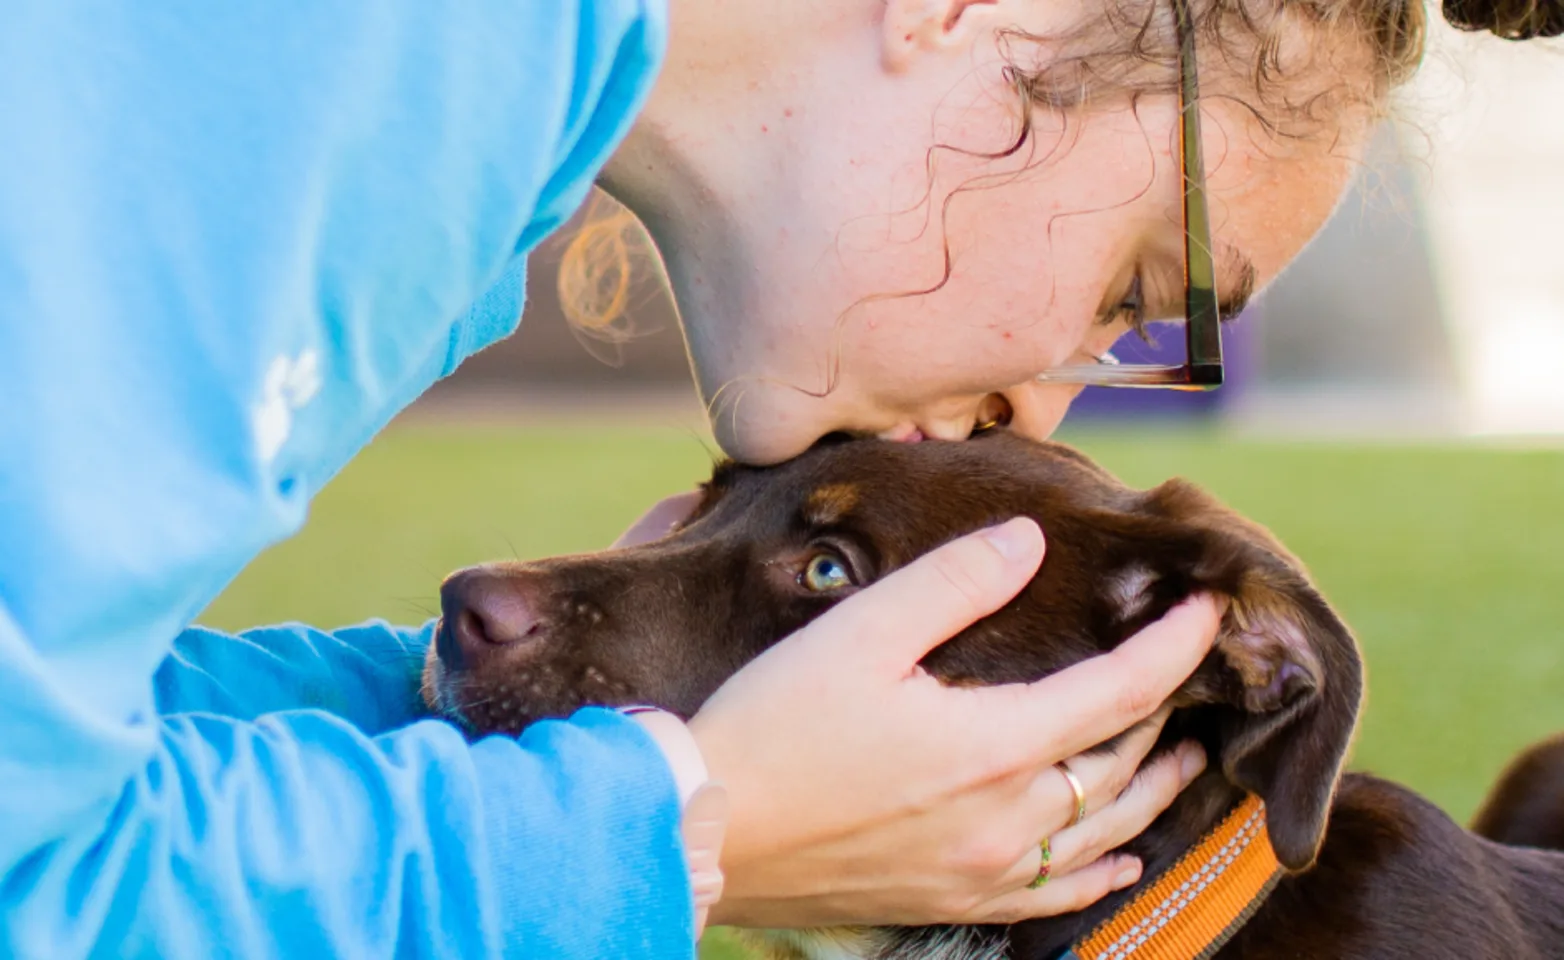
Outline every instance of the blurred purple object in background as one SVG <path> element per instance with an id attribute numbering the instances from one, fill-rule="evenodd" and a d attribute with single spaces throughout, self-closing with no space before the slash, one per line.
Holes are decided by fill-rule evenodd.
<path id="1" fill-rule="evenodd" d="M 1255 325 L 1260 319 L 1260 309 L 1252 308 L 1223 328 L 1224 363 L 1226 379 L 1222 387 L 1213 391 L 1192 391 L 1088 387 L 1072 405 L 1068 420 L 1075 422 L 1088 419 L 1100 421 L 1137 419 L 1145 417 L 1195 419 L 1214 417 L 1240 400 L 1240 395 L 1253 379 L 1257 359 Z M 1181 364 L 1185 358 L 1184 335 L 1181 326 L 1166 324 L 1154 326 L 1151 332 L 1152 343 L 1148 344 L 1132 333 L 1117 341 L 1112 352 L 1123 364 Z"/>

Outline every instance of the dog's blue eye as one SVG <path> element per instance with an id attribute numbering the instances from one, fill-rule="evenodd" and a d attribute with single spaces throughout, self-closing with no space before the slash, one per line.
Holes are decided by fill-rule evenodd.
<path id="1" fill-rule="evenodd" d="M 799 577 L 800 583 L 812 592 L 826 592 L 841 589 L 852 585 L 851 575 L 845 565 L 834 554 L 822 553 L 812 557 Z"/>

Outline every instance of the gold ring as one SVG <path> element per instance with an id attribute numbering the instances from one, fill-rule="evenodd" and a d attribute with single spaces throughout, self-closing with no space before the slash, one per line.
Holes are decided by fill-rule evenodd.
<path id="1" fill-rule="evenodd" d="M 1035 877 L 1027 885 L 1027 889 L 1034 890 L 1040 888 L 1048 882 L 1051 872 L 1051 848 L 1049 838 L 1044 837 L 1039 845 L 1042 857 L 1039 870 Z"/>
<path id="2" fill-rule="evenodd" d="M 1063 774 L 1073 793 L 1076 807 L 1074 817 L 1071 826 L 1081 823 L 1087 815 L 1087 797 L 1083 786 L 1077 777 L 1063 761 L 1054 766 Z"/>

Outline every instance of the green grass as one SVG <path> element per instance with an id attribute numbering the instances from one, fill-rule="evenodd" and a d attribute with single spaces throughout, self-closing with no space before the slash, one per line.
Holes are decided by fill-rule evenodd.
<path id="1" fill-rule="evenodd" d="M 1504 761 L 1521 746 L 1564 725 L 1564 451 L 1260 443 L 1167 429 L 1159 434 L 1079 433 L 1069 438 L 1132 484 L 1149 485 L 1178 474 L 1204 484 L 1237 509 L 1269 526 L 1309 565 L 1321 587 L 1359 634 L 1369 665 L 1371 694 L 1352 765 L 1410 784 L 1462 819 L 1470 814 Z M 319 497 L 306 531 L 258 559 L 203 616 L 203 622 L 230 629 L 291 618 L 329 627 L 373 616 L 414 623 L 433 613 L 439 578 L 455 567 L 501 557 L 528 558 L 604 547 L 654 498 L 689 487 L 704 476 L 710 460 L 700 441 L 681 431 L 621 428 L 437 430 L 424 427 L 393 430 L 368 449 Z M 711 960 L 740 954 L 719 940 L 702 955 Z"/>

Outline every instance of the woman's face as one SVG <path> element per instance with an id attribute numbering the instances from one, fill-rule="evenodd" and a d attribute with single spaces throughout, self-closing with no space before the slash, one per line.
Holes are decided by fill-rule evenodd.
<path id="1" fill-rule="evenodd" d="M 974 38 L 952 37 L 947 16 L 934 43 L 896 49 L 883 21 L 836 16 L 806 44 L 778 43 L 791 57 L 756 65 L 723 63 L 749 79 L 699 90 L 659 88 L 647 118 L 610 170 L 609 186 L 646 220 L 668 263 L 700 385 L 722 448 L 737 459 L 765 464 L 796 455 L 826 433 L 843 430 L 902 439 L 966 437 L 977 423 L 1008 413 L 1011 428 L 1040 439 L 1055 430 L 1079 388 L 1036 383 L 1039 370 L 1092 360 L 1126 331 L 1137 304 L 1146 318 L 1178 317 L 1183 301 L 1181 202 L 1175 98 L 1160 96 L 1094 105 L 1065 117 L 1038 110 L 1027 146 L 1011 158 L 973 156 L 1005 149 L 1017 139 L 1018 110 L 986 19 Z M 1363 138 L 1357 133 L 1280 143 L 1268 138 L 1247 108 L 1207 80 L 1203 109 L 1204 147 L 1221 300 L 1227 309 L 1275 277 L 1324 223 L 1346 186 Z M 682 52 L 676 19 L 670 70 Z M 657 112 L 677 92 L 681 110 Z M 901 0 L 873 6 L 894 17 Z M 982 5 L 985 14 L 1013 4 Z"/>

